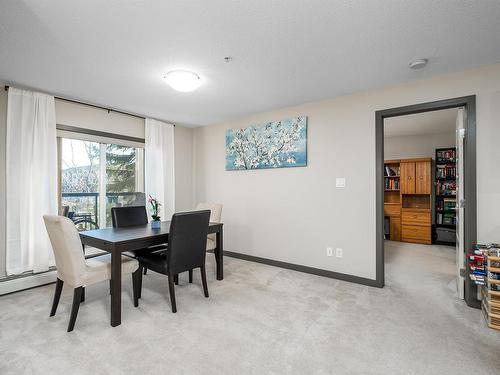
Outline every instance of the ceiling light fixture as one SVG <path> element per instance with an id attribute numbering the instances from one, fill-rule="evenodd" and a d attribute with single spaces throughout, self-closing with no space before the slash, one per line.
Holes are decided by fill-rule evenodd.
<path id="1" fill-rule="evenodd" d="M 194 73 L 189 71 L 179 70 L 169 71 L 163 78 L 167 84 L 177 91 L 182 92 L 190 92 L 196 90 L 202 83 L 201 79 L 198 75 Z"/>
<path id="2" fill-rule="evenodd" d="M 425 59 L 420 59 L 410 62 L 409 67 L 414 70 L 422 69 L 423 68 L 427 65 L 428 61 L 428 59 L 423 58 Z"/>

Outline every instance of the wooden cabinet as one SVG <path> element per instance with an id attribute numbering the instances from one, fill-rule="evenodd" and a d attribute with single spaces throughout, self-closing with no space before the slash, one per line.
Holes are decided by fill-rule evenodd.
<path id="1" fill-rule="evenodd" d="M 395 192 L 387 189 L 387 185 L 392 186 L 386 182 L 386 187 L 384 199 L 384 212 L 385 216 L 390 218 L 390 240 L 400 240 L 406 242 L 431 244 L 431 187 L 432 183 L 431 170 L 432 158 L 419 158 L 417 159 L 404 159 L 396 161 L 385 161 L 386 166 L 393 166 L 399 161 L 399 166 L 400 192 Z M 397 178 L 393 176 L 389 177 L 385 176 L 385 180 Z"/>
<path id="2" fill-rule="evenodd" d="M 416 161 L 401 161 L 401 194 L 431 194 L 431 160 L 419 159 Z"/>
<path id="3" fill-rule="evenodd" d="M 401 194 L 415 194 L 415 162 L 401 161 L 400 168 L 401 166 L 401 177 L 400 175 L 401 183 Z"/>
<path id="4" fill-rule="evenodd" d="M 408 210 L 404 209 L 401 216 L 402 224 L 405 225 L 410 225 L 431 226 L 431 214 L 429 210 Z"/>
<path id="5" fill-rule="evenodd" d="M 415 163 L 415 194 L 431 194 L 431 161 L 419 161 Z"/>
<path id="6" fill-rule="evenodd" d="M 401 235 L 402 241 L 416 243 L 431 244 L 431 228 L 432 227 L 428 226 L 403 225 L 402 226 L 402 233 Z"/>
<path id="7" fill-rule="evenodd" d="M 394 217 L 390 217 L 390 240 L 395 241 L 401 241 L 401 224 L 400 217 L 392 216 Z"/>
<path id="8" fill-rule="evenodd" d="M 385 203 L 384 206 L 384 215 L 387 216 L 400 216 L 401 206 L 402 205 L 398 204 Z"/>

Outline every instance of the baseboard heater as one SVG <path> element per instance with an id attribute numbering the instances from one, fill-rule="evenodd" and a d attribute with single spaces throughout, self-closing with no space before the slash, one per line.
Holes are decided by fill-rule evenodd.
<path id="1" fill-rule="evenodd" d="M 51 271 L 45 272 L 37 274 L 33 274 L 0 281 L 0 296 L 7 294 L 45 285 L 56 282 L 57 273 L 56 269 Z"/>

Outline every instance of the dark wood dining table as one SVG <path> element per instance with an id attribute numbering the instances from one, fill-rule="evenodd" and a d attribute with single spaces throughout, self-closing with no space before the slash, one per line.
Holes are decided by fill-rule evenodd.
<path id="1" fill-rule="evenodd" d="M 150 225 L 143 225 L 124 228 L 108 228 L 85 231 L 80 232 L 80 237 L 84 250 L 86 245 L 103 250 L 111 254 L 111 326 L 115 327 L 121 324 L 121 294 L 122 286 L 121 257 L 123 252 L 141 249 L 156 245 L 168 243 L 168 238 L 170 226 L 170 221 L 163 221 L 160 229 L 151 229 Z M 223 280 L 223 223 L 210 222 L 208 230 L 209 234 L 216 234 L 216 249 L 214 250 L 216 261 L 216 272 L 217 280 Z"/>

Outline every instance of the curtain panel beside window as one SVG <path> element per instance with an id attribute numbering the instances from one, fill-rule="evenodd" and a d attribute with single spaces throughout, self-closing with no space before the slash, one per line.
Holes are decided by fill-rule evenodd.
<path id="1" fill-rule="evenodd" d="M 53 254 L 43 220 L 43 214 L 57 214 L 57 151 L 55 105 L 53 96 L 17 89 L 10 87 L 8 94 L 6 148 L 6 267 L 7 275 L 17 275 L 27 271 L 39 272 L 46 271 L 54 264 Z"/>
<path id="2" fill-rule="evenodd" d="M 174 148 L 174 125 L 151 119 L 146 119 L 145 124 L 145 190 L 148 198 L 149 195 L 157 199 L 162 204 L 160 216 L 164 220 L 170 220 L 172 215 L 175 211 Z"/>

